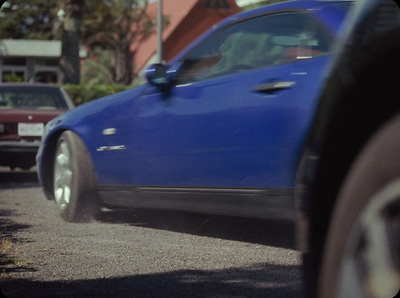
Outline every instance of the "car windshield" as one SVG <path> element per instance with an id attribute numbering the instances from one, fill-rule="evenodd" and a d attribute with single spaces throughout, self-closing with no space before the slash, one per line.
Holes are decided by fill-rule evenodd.
<path id="1" fill-rule="evenodd" d="M 329 5 L 336 7 L 336 8 L 341 10 L 348 11 L 354 4 L 353 2 L 349 2 L 345 1 L 347 2 L 342 2 L 332 3 Z"/>
<path id="2" fill-rule="evenodd" d="M 67 104 L 58 90 L 53 88 L 34 88 L 8 87 L 6 88 L 0 88 L 0 109 L 26 109 L 49 110 L 67 110 L 68 108 Z"/>

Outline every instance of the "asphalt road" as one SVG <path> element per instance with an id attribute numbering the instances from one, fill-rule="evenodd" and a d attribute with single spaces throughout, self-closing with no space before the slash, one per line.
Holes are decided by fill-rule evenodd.
<path id="1" fill-rule="evenodd" d="M 97 222 L 78 224 L 65 223 L 57 214 L 54 203 L 46 200 L 38 184 L 35 172 L 10 172 L 0 168 L 0 239 L 3 248 L 0 252 L 0 288 L 6 297 L 194 297 L 301 297 L 300 255 L 294 249 L 294 229 L 292 225 L 253 220 L 182 213 L 146 211 L 104 211 Z M 10 250 L 5 249 L 10 240 L 12 244 Z"/>

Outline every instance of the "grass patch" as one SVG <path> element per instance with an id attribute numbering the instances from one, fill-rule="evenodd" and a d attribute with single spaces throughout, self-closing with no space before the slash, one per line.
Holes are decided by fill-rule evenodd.
<path id="1" fill-rule="evenodd" d="M 13 249 L 13 241 L 11 237 L 1 237 L 0 240 L 0 279 L 10 278 L 10 274 L 8 272 L 7 267 L 11 266 L 15 266 L 15 261 L 10 255 Z"/>
<path id="2" fill-rule="evenodd" d="M 0 239 L 0 256 L 3 257 L 3 255 L 7 255 L 8 254 L 12 251 L 13 245 L 12 238 L 10 237 L 3 237 L 1 238 Z"/>
<path id="3" fill-rule="evenodd" d="M 12 278 L 15 273 L 28 270 L 31 270 L 30 266 L 36 262 L 29 260 L 22 260 L 18 259 L 18 250 L 20 243 L 14 239 L 10 236 L 6 236 L 0 232 L 0 279 L 8 279 Z"/>
<path id="4" fill-rule="evenodd" d="M 12 237 L 0 235 L 0 279 L 6 279 L 12 277 L 11 273 L 17 268 L 23 268 L 32 263 L 28 261 L 24 262 L 16 259 L 14 255 L 17 242 L 13 241 Z"/>
<path id="5" fill-rule="evenodd" d="M 26 268 L 33 264 L 34 264 L 34 262 L 29 260 L 19 261 L 15 261 L 14 259 L 14 262 L 13 262 L 16 267 L 21 268 Z"/>

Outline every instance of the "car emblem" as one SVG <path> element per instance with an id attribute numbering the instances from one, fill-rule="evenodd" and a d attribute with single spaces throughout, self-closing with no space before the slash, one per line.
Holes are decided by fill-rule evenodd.
<path id="1" fill-rule="evenodd" d="M 117 145 L 115 146 L 102 146 L 98 148 L 97 147 L 97 151 L 109 151 L 124 150 L 126 149 L 125 145 Z"/>
<path id="2" fill-rule="evenodd" d="M 28 117 L 28 120 L 32 120 L 33 118 L 32 114 L 31 116 L 30 114 Z"/>
<path id="3" fill-rule="evenodd" d="M 114 128 L 108 128 L 103 130 L 103 135 L 109 136 L 110 135 L 114 135 L 116 133 L 116 129 Z"/>

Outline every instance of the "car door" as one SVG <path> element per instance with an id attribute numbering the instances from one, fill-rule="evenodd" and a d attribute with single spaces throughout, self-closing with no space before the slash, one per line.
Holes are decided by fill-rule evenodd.
<path id="1" fill-rule="evenodd" d="M 322 71 L 327 61 L 332 39 L 330 34 L 306 12 L 295 11 L 278 13 L 254 17 L 227 26 L 207 38 L 177 63 L 182 64 L 178 70 L 174 85 L 167 90 L 162 90 L 156 87 L 149 87 L 133 105 L 134 114 L 131 124 L 132 128 L 126 136 L 129 152 L 126 163 L 127 170 L 126 183 L 137 185 L 158 186 L 237 187 L 288 187 L 294 184 L 294 174 L 301 144 L 307 129 Z"/>

